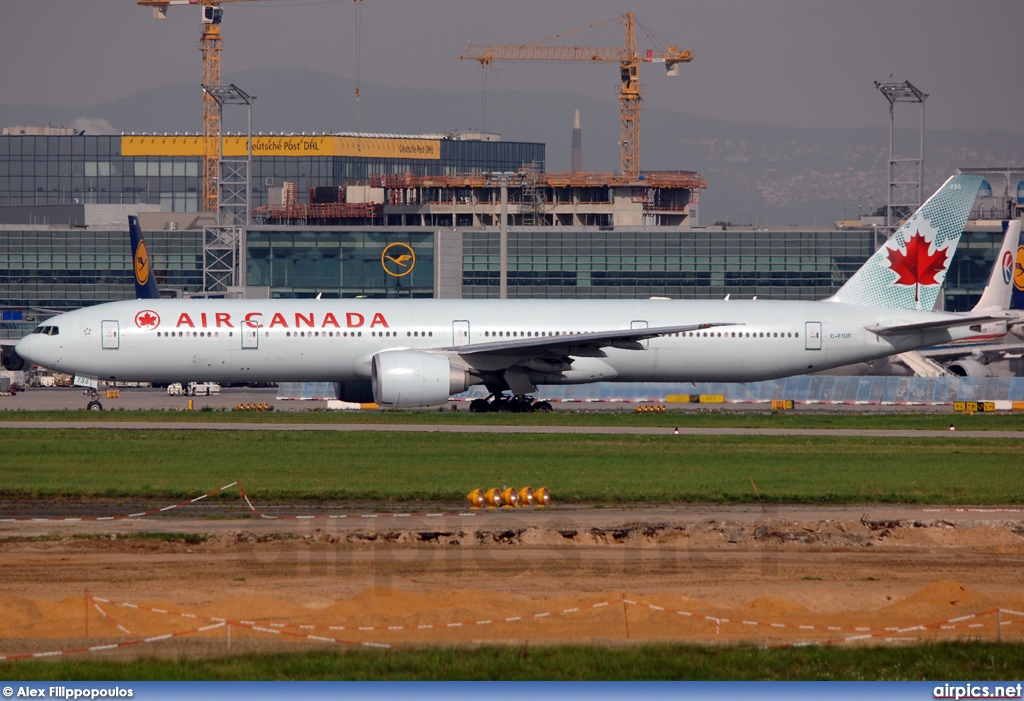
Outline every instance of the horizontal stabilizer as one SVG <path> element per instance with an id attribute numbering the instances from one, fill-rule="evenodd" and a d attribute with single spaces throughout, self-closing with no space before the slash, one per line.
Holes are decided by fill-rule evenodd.
<path id="1" fill-rule="evenodd" d="M 892 326 L 875 325 L 866 327 L 867 330 L 879 335 L 886 336 L 916 333 L 925 331 L 946 329 L 977 324 L 1006 320 L 1007 316 L 999 315 L 972 315 L 959 317 L 945 317 L 939 320 Z"/>

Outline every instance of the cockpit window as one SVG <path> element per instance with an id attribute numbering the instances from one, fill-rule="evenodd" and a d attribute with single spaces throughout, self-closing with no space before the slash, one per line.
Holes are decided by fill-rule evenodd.
<path id="1" fill-rule="evenodd" d="M 59 327 L 50 325 L 41 325 L 43 326 L 36 327 L 32 333 L 54 336 L 59 334 Z"/>

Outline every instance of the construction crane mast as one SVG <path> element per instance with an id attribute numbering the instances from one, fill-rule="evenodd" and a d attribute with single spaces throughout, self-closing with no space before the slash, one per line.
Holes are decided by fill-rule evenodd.
<path id="1" fill-rule="evenodd" d="M 523 45 L 468 45 L 458 58 L 476 60 L 484 68 L 496 61 L 526 60 L 531 61 L 553 60 L 558 61 L 619 62 L 620 71 L 619 99 L 621 118 L 621 171 L 624 176 L 637 177 L 640 172 L 640 110 L 644 88 L 639 81 L 640 63 L 664 63 L 668 75 L 677 76 L 677 64 L 693 61 L 692 51 L 684 51 L 675 46 L 668 46 L 664 51 L 648 50 L 641 57 L 637 45 L 633 11 L 621 16 L 542 40 L 546 41 L 616 21 L 626 26 L 625 40 L 622 47 L 601 47 L 542 45 L 540 41 Z"/>
<path id="2" fill-rule="evenodd" d="M 165 19 L 169 5 L 202 5 L 202 24 L 200 46 L 202 57 L 202 86 L 219 86 L 221 79 L 220 57 L 222 53 L 220 27 L 224 14 L 220 5 L 226 2 L 243 2 L 249 0 L 137 0 L 137 5 L 152 7 L 154 18 Z M 202 181 L 202 212 L 214 212 L 217 208 L 217 165 L 220 155 L 221 118 L 219 105 L 213 97 L 204 90 L 202 100 L 203 142 Z"/>

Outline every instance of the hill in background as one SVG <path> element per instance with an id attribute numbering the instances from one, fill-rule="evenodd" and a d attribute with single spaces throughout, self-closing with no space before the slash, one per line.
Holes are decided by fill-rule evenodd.
<path id="1" fill-rule="evenodd" d="M 641 151 L 644 170 L 695 170 L 707 177 L 708 190 L 701 194 L 700 218 L 703 225 L 719 220 L 758 225 L 822 225 L 868 213 L 885 203 L 889 129 L 882 127 L 819 129 L 774 127 L 754 123 L 721 121 L 652 107 L 643 110 Z M 583 168 L 595 171 L 616 171 L 619 166 L 619 110 L 615 100 L 603 101 L 566 92 L 524 91 L 490 92 L 487 96 L 486 130 L 499 133 L 504 140 L 545 142 L 548 171 L 569 170 L 573 110 L 581 109 L 583 132 Z M 356 131 L 354 82 L 331 74 L 303 69 L 263 69 L 229 74 L 223 82 L 234 83 L 257 98 L 253 110 L 253 131 L 272 132 Z M 199 87 L 193 83 L 182 83 L 140 92 L 121 100 L 79 108 L 0 105 L 0 125 L 73 124 L 92 133 L 201 131 Z M 482 130 L 484 98 L 479 91 L 454 93 L 422 89 L 396 89 L 361 85 L 361 131 L 404 134 Z M 977 130 L 928 130 L 926 137 L 926 196 L 959 167 L 1001 167 L 1024 164 L 1024 140 L 1009 131 Z M 244 131 L 245 108 L 229 106 L 225 112 L 225 130 Z"/>

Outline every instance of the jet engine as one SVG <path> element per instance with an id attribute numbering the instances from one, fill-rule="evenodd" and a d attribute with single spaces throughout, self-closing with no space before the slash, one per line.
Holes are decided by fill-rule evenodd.
<path id="1" fill-rule="evenodd" d="M 947 369 L 956 376 L 963 377 L 992 377 L 993 373 L 990 367 L 975 359 L 971 358 L 964 358 L 947 364 Z"/>
<path id="2" fill-rule="evenodd" d="M 465 369 L 454 366 L 446 356 L 415 351 L 394 350 L 377 353 L 372 360 L 372 386 L 374 401 L 382 407 L 399 407 L 406 408 L 428 406 L 444 403 L 451 394 L 465 391 L 471 385 L 471 377 Z"/>
<path id="3" fill-rule="evenodd" d="M 0 350 L 0 364 L 4 370 L 19 371 L 25 369 L 27 362 L 16 353 L 13 346 L 3 346 Z"/>

